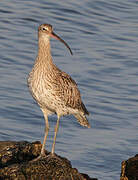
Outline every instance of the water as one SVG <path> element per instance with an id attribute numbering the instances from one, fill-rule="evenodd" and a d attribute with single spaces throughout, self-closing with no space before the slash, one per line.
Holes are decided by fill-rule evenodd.
<path id="1" fill-rule="evenodd" d="M 61 118 L 56 147 L 56 152 L 62 156 L 65 156 L 71 160 L 73 167 L 78 168 L 80 172 L 88 173 L 91 177 L 96 177 L 103 180 L 112 180 L 119 179 L 121 165 L 121 161 L 126 159 L 138 153 L 137 144 L 138 135 L 137 131 L 138 125 L 137 121 L 138 117 L 138 77 L 138 49 L 138 2 L 135 0 L 127 0 L 123 1 L 117 0 L 102 0 L 96 1 L 92 0 L 80 1 L 47 1 L 43 0 L 37 1 L 15 1 L 6 0 L 0 2 L 0 74 L 0 140 L 26 140 L 30 141 L 43 140 L 44 132 L 44 122 L 42 113 L 30 95 L 26 82 L 27 75 L 31 70 L 35 58 L 37 54 L 37 29 L 39 24 L 44 23 L 48 23 L 52 24 L 56 33 L 66 40 L 73 50 L 74 56 L 71 56 L 62 43 L 52 39 L 52 51 L 54 62 L 63 70 L 70 74 L 78 84 L 84 102 L 91 114 L 89 118 L 92 128 L 88 129 L 81 127 L 73 117 L 65 117 Z M 54 133 L 54 126 L 56 122 L 56 116 L 50 116 L 50 131 L 46 149 L 51 150 L 51 146 Z"/>

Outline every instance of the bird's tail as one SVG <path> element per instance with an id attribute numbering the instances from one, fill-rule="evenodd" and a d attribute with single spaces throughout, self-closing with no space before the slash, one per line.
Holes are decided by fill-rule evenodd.
<path id="1" fill-rule="evenodd" d="M 90 125 L 85 115 L 86 114 L 74 114 L 74 115 L 80 124 L 80 125 L 90 128 Z"/>

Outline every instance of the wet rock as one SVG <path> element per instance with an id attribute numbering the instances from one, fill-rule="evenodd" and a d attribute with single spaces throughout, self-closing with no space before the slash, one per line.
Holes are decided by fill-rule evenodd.
<path id="1" fill-rule="evenodd" d="M 45 151 L 46 155 L 47 156 L 36 161 L 30 161 L 37 157 L 40 153 L 41 149 L 42 146 L 40 142 L 36 142 L 30 143 L 25 141 L 21 142 L 15 142 L 3 141 L 5 142 L 0 142 L 0 180 L 31 180 L 97 180 L 88 176 L 89 175 L 79 173 L 77 169 L 73 168 L 72 167 L 70 161 L 65 158 L 56 155 L 56 156 L 52 157 L 49 153 L 49 152 Z"/>
<path id="2" fill-rule="evenodd" d="M 127 160 L 122 162 L 121 173 L 120 180 L 138 180 L 138 154 L 134 157 L 130 158 Z"/>

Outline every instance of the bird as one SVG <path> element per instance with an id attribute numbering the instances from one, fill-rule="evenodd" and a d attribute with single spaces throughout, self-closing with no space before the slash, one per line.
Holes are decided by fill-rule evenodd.
<path id="1" fill-rule="evenodd" d="M 77 85 L 75 81 L 68 74 L 61 70 L 54 64 L 51 53 L 50 39 L 53 38 L 62 42 L 69 50 L 71 54 L 73 54 L 71 49 L 67 43 L 61 38 L 56 34 L 54 33 L 52 25 L 48 24 L 41 24 L 38 28 L 38 53 L 34 64 L 32 70 L 29 74 L 27 81 L 28 86 L 31 94 L 40 107 L 43 113 L 45 121 L 45 133 L 43 142 L 40 155 L 37 159 L 41 158 L 41 157 L 45 156 L 45 147 L 48 134 L 49 130 L 49 125 L 48 116 L 52 114 L 57 114 L 57 122 L 55 126 L 54 138 L 52 146 L 51 155 L 55 155 L 55 146 L 57 134 L 59 126 L 60 117 L 66 115 L 73 115 L 78 121 L 81 125 L 90 128 L 90 124 L 86 117 L 89 113 L 81 99 L 81 95 Z"/>

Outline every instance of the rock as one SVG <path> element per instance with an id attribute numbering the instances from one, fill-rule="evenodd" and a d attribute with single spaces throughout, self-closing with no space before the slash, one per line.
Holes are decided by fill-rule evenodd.
<path id="1" fill-rule="evenodd" d="M 40 142 L 36 142 L 30 143 L 26 141 L 19 142 L 15 142 L 5 141 L 4 142 L 0 142 L 0 180 L 53 180 L 97 180 L 88 176 L 89 175 L 79 173 L 77 169 L 73 168 L 72 167 L 70 161 L 65 158 L 55 155 L 54 157 L 50 156 L 50 152 L 45 151 L 46 155 L 47 156 L 43 158 L 36 161 L 30 161 L 37 157 L 40 153 L 41 149 L 42 146 Z"/>
<path id="2" fill-rule="evenodd" d="M 127 160 L 122 162 L 121 173 L 120 180 L 138 180 L 138 154 L 134 157 L 130 158 Z"/>

